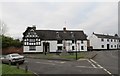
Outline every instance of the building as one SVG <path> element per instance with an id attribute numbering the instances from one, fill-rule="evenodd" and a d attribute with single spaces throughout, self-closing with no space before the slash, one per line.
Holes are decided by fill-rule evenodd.
<path id="1" fill-rule="evenodd" d="M 116 33 L 114 36 L 101 34 L 97 34 L 93 33 L 90 37 L 89 39 L 90 41 L 90 46 L 92 46 L 94 50 L 98 50 L 102 49 L 106 50 L 113 49 L 120 49 L 120 38 Z"/>
<path id="2" fill-rule="evenodd" d="M 36 30 L 36 27 L 34 26 L 32 27 L 27 27 L 27 28 L 23 34 L 23 44 L 24 42 L 23 51 L 25 53 L 41 53 L 39 52 L 43 53 L 46 52 L 44 53 L 49 52 L 63 52 L 63 51 L 67 52 L 82 51 L 87 51 L 87 37 L 85 33 L 84 35 L 84 32 L 80 30 L 67 30 L 64 26 L 63 30 Z"/>

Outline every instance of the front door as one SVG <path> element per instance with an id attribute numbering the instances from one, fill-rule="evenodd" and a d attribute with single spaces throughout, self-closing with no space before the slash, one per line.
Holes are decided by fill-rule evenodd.
<path id="1" fill-rule="evenodd" d="M 50 46 L 48 42 L 43 42 L 43 52 L 46 53 L 50 52 Z"/>
<path id="2" fill-rule="evenodd" d="M 109 44 L 107 44 L 107 48 L 109 51 Z"/>

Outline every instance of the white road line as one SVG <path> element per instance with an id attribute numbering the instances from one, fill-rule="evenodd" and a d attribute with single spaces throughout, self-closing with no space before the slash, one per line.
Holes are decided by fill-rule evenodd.
<path id="1" fill-rule="evenodd" d="M 62 64 L 66 62 L 64 61 L 47 61 L 50 62 L 61 63 L 62 63 Z"/>
<path id="2" fill-rule="evenodd" d="M 47 63 L 41 62 L 37 62 L 35 63 L 47 64 L 52 65 L 56 65 L 52 63 Z"/>
<path id="3" fill-rule="evenodd" d="M 95 68 L 97 68 L 91 61 L 87 59 L 88 62 Z"/>
<path id="4" fill-rule="evenodd" d="M 112 75 L 112 73 L 103 67 L 95 61 L 92 59 L 90 59 L 91 61 L 95 63 L 95 64 L 101 68 L 110 75 L 113 76 L 115 75 Z"/>
<path id="5" fill-rule="evenodd" d="M 77 61 L 85 60 L 89 60 L 87 59 L 78 59 Z"/>
<path id="6" fill-rule="evenodd" d="M 82 66 L 77 66 L 75 67 L 86 68 L 94 68 L 94 67 Z"/>
<path id="7" fill-rule="evenodd" d="M 59 62 L 62 63 L 66 63 L 64 62 Z"/>

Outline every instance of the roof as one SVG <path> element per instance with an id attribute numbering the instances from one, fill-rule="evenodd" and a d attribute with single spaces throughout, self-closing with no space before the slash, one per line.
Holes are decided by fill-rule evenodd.
<path id="1" fill-rule="evenodd" d="M 63 39 L 68 40 L 75 39 L 78 40 L 87 40 L 87 36 L 86 33 L 85 35 L 83 31 L 79 30 L 65 30 L 67 31 L 61 30 L 35 30 L 35 31 L 39 37 L 40 39 L 45 40 L 60 40 L 58 39 L 63 40 Z M 27 31 L 28 33 L 30 29 L 33 29 L 31 28 L 27 28 L 25 32 L 23 33 L 24 37 L 27 33 Z"/>
<path id="2" fill-rule="evenodd" d="M 95 35 L 99 38 L 103 38 L 114 39 L 119 39 L 120 41 L 120 37 L 118 36 L 106 35 L 102 34 L 98 34 L 92 33 Z"/>

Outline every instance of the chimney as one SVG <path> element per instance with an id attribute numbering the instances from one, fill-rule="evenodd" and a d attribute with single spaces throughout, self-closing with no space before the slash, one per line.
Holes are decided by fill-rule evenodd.
<path id="1" fill-rule="evenodd" d="M 36 29 L 36 25 L 33 25 L 32 29 L 33 28 L 35 31 Z"/>
<path id="2" fill-rule="evenodd" d="M 66 31 L 66 27 L 63 28 L 64 34 Z"/>

